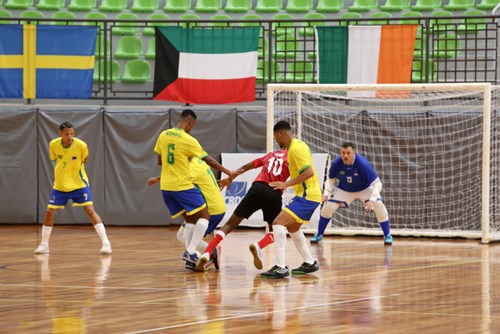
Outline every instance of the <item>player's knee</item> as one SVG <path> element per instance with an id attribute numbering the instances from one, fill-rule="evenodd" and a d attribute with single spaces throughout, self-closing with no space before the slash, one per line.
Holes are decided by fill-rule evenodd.
<path id="1" fill-rule="evenodd" d="M 388 214 L 388 212 L 385 205 L 382 201 L 378 200 L 380 201 L 375 202 L 374 211 L 378 222 L 383 222 L 388 220 L 389 219 Z"/>
<path id="2" fill-rule="evenodd" d="M 321 211 L 321 216 L 327 218 L 331 218 L 335 212 L 339 207 L 339 205 L 335 202 L 329 202 L 325 203 Z"/>

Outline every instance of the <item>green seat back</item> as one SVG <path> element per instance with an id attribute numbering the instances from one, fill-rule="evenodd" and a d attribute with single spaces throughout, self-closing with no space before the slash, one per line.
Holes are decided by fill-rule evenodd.
<path id="1" fill-rule="evenodd" d="M 53 19 L 59 19 L 72 20 L 76 19 L 76 15 L 75 14 L 71 12 L 66 12 L 62 11 L 60 12 L 55 12 L 52 16 Z M 76 23 L 75 22 L 55 21 L 54 21 L 50 24 L 55 25 L 73 25 Z"/>
<path id="2" fill-rule="evenodd" d="M 138 20 L 138 16 L 136 14 L 132 13 L 120 13 L 114 18 L 117 20 L 131 20 L 131 22 L 116 22 L 116 26 L 112 28 L 112 34 L 119 35 L 135 35 L 139 30 L 137 22 L 133 22 Z"/>
<path id="3" fill-rule="evenodd" d="M 63 0 L 41 0 L 37 3 L 36 7 L 38 10 L 57 11 L 63 9 L 65 5 L 65 1 Z"/>
<path id="4" fill-rule="evenodd" d="M 146 50 L 145 57 L 147 59 L 155 59 L 156 47 L 155 39 L 154 37 L 149 40 L 148 45 L 147 52 Z"/>
<path id="5" fill-rule="evenodd" d="M 100 6 L 99 5 L 99 10 L 105 12 L 120 12 L 126 9 L 127 7 L 127 0 L 102 0 L 102 2 Z"/>
<path id="6" fill-rule="evenodd" d="M 96 0 L 71 0 L 70 4 L 68 5 L 68 9 L 71 11 L 91 11 L 91 10 L 96 8 Z"/>
<path id="7" fill-rule="evenodd" d="M 222 3 L 221 0 L 197 0 L 194 10 L 195 12 L 204 13 L 215 13 L 219 11 L 222 7 Z"/>
<path id="8" fill-rule="evenodd" d="M 282 7 L 282 0 L 257 0 L 257 2 L 254 10 L 257 12 L 272 13 L 276 13 L 280 11 Z"/>
<path id="9" fill-rule="evenodd" d="M 129 60 L 125 65 L 124 72 L 121 81 L 126 84 L 141 84 L 146 82 L 151 79 L 150 66 L 149 62 L 141 59 Z"/>
<path id="10" fill-rule="evenodd" d="M 442 6 L 442 0 L 417 0 L 415 4 L 416 5 L 411 6 L 411 9 L 415 11 L 432 11 L 436 9 L 440 9 Z"/>
<path id="11" fill-rule="evenodd" d="M 132 12 L 145 13 L 151 13 L 155 12 L 158 8 L 159 4 L 158 0 L 134 0 L 134 1 L 130 9 Z"/>
<path id="12" fill-rule="evenodd" d="M 143 52 L 143 46 L 142 39 L 137 36 L 123 36 L 118 40 L 118 44 L 114 56 L 117 59 L 135 59 L 141 57 Z"/>
<path id="13" fill-rule="evenodd" d="M 347 10 L 354 12 L 368 12 L 370 11 L 378 8 L 378 0 L 354 0 L 353 4 L 347 8 L 349 9 Z"/>
<path id="14" fill-rule="evenodd" d="M 313 6 L 313 4 L 312 0 L 288 0 L 287 3 L 285 10 L 288 12 L 293 13 L 307 13 L 312 10 Z"/>
<path id="15" fill-rule="evenodd" d="M 142 33 L 146 36 L 153 36 L 155 35 L 155 31 L 154 27 L 157 26 L 167 26 L 171 24 L 169 22 L 170 18 L 167 14 L 161 13 L 156 13 L 149 15 L 147 19 L 147 27 L 144 28 Z M 155 20 L 161 20 L 166 22 L 150 22 Z"/>
<path id="16" fill-rule="evenodd" d="M 318 0 L 318 2 L 316 8 L 315 8 L 317 12 L 322 13 L 336 13 L 343 9 L 344 7 L 344 0 Z"/>
<path id="17" fill-rule="evenodd" d="M 275 47 L 276 47 L 275 54 L 276 59 L 295 59 L 299 49 L 299 43 L 295 36 L 291 35 L 281 35 L 276 38 L 276 42 Z"/>
<path id="18" fill-rule="evenodd" d="M 226 5 L 224 8 L 224 11 L 230 13 L 246 13 L 251 10 L 252 6 L 252 4 L 251 0 L 227 0 Z"/>
<path id="19" fill-rule="evenodd" d="M 303 19 L 307 21 L 302 22 L 303 29 L 302 27 L 299 31 L 299 35 L 313 36 L 314 34 L 314 27 L 317 26 L 324 26 L 326 25 L 326 21 L 320 22 L 322 21 L 313 22 L 309 21 L 310 20 L 319 20 L 326 19 L 326 15 L 319 13 L 309 13 L 305 15 L 304 15 Z"/>
<path id="20" fill-rule="evenodd" d="M 191 0 L 166 0 L 166 1 L 165 5 L 163 9 L 165 12 L 178 13 L 184 13 L 190 10 L 191 8 Z"/>

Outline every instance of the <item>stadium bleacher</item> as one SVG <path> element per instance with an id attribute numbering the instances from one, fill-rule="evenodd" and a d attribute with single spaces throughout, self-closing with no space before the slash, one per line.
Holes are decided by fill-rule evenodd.
<path id="1" fill-rule="evenodd" d="M 6 0 L 0 7 L 0 17 L 3 23 L 16 23 L 15 18 L 22 18 L 22 23 L 45 24 L 71 24 L 98 25 L 101 32 L 96 45 L 96 69 L 101 69 L 94 76 L 95 86 L 104 79 L 103 62 L 108 64 L 109 82 L 132 84 L 148 83 L 150 88 L 153 78 L 155 51 L 154 26 L 170 25 L 189 26 L 202 26 L 212 28 L 231 26 L 262 26 L 259 44 L 258 83 L 264 92 L 264 82 L 316 82 L 314 26 L 327 25 L 392 24 L 421 24 L 415 45 L 413 75 L 413 82 L 423 82 L 426 78 L 431 82 L 448 81 L 451 75 L 458 81 L 465 78 L 466 74 L 457 77 L 456 69 L 464 70 L 471 67 L 489 70 L 497 64 L 492 64 L 489 54 L 496 52 L 488 45 L 493 42 L 483 36 L 487 30 L 498 29 L 489 11 L 499 4 L 500 0 L 296 0 L 36 0 Z M 474 63 L 468 57 L 471 51 L 468 46 L 477 35 L 482 37 L 477 37 L 476 49 L 483 50 L 483 59 Z M 454 75 L 449 74 L 450 63 L 454 63 Z M 41 18 L 54 18 L 60 21 L 46 22 Z M 463 41 L 468 34 L 468 44 Z M 72 20 L 87 20 L 81 23 Z M 491 77 L 485 72 L 484 77 Z"/>

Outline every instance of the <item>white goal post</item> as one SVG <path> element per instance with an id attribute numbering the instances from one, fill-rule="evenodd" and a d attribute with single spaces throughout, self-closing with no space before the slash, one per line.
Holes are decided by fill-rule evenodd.
<path id="1" fill-rule="evenodd" d="M 500 239 L 500 88 L 486 83 L 464 83 L 460 84 L 269 84 L 267 90 L 267 152 L 277 148 L 273 138 L 273 125 L 280 120 L 286 120 L 291 124 L 296 137 L 305 141 L 314 153 L 330 153 L 332 158 L 339 154 L 341 142 L 349 141 L 355 144 L 357 152 L 367 157 L 383 183 L 382 196 L 389 212 L 392 235 L 478 238 L 484 243 Z M 360 202 L 355 200 L 347 209 L 337 209 L 325 234 L 360 235 L 380 235 L 381 231 L 373 214 L 365 213 Z M 317 222 L 311 221 L 305 228 L 305 232 L 315 232 Z"/>

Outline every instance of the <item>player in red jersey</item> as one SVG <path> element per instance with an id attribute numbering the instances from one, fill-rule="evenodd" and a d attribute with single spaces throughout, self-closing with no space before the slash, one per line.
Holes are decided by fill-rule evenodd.
<path id="1" fill-rule="evenodd" d="M 276 190 L 269 186 L 269 182 L 284 182 L 288 179 L 289 175 L 287 156 L 286 150 L 279 150 L 267 154 L 244 165 L 235 172 L 239 175 L 249 170 L 262 167 L 261 171 L 254 180 L 248 192 L 239 204 L 226 224 L 217 232 L 212 240 L 206 248 L 204 253 L 200 258 L 196 267 L 196 271 L 203 271 L 205 264 L 208 262 L 213 251 L 225 237 L 239 225 L 244 218 L 248 219 L 252 214 L 258 210 L 262 210 L 264 219 L 269 225 L 271 231 L 273 221 L 280 212 L 282 207 L 282 190 Z M 227 186 L 232 182 L 229 178 L 219 181 L 221 187 Z M 272 244 L 273 235 L 270 231 L 265 238 L 270 238 Z"/>

